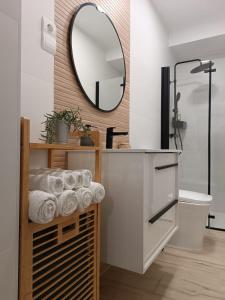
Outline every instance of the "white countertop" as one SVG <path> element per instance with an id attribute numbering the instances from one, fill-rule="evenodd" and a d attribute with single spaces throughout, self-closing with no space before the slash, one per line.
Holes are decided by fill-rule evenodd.
<path id="1" fill-rule="evenodd" d="M 103 152 L 110 153 L 116 153 L 114 152 L 123 153 L 178 153 L 182 152 L 180 150 L 168 149 L 104 149 Z"/>
<path id="2" fill-rule="evenodd" d="M 178 153 L 178 154 L 182 152 L 181 150 L 167 149 L 117 149 L 113 148 L 115 149 L 102 149 L 102 152 L 105 153 Z M 94 150 L 78 150 L 80 151 L 75 151 L 78 152 L 94 152 Z"/>

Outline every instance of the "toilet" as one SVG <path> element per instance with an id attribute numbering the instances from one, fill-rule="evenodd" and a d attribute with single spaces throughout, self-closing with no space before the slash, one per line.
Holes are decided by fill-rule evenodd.
<path id="1" fill-rule="evenodd" d="M 179 190 L 178 215 L 178 219 L 179 229 L 169 242 L 168 246 L 179 248 L 192 251 L 201 251 L 203 247 L 203 243 L 207 218 L 209 212 L 209 208 L 213 198 L 211 195 L 190 191 L 184 190 Z"/>

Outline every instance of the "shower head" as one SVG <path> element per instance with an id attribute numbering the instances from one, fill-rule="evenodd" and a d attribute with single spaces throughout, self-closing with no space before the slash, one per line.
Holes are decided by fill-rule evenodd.
<path id="1" fill-rule="evenodd" d="M 191 72 L 192 74 L 202 72 L 210 68 L 210 64 L 212 67 L 214 64 L 213 62 L 209 60 L 204 60 L 206 61 L 200 61 L 200 65 L 192 69 Z"/>

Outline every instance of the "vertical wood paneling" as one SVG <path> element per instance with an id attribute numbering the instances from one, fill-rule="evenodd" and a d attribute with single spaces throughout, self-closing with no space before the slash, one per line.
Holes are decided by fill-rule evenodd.
<path id="1" fill-rule="evenodd" d="M 130 84 L 129 80 L 130 40 L 130 0 L 96 0 L 92 1 L 103 8 L 106 13 L 110 16 L 119 34 L 123 47 L 126 63 L 126 88 L 124 96 L 120 106 L 114 112 L 105 113 L 97 110 L 87 101 L 80 88 L 76 80 L 70 60 L 68 41 L 68 31 L 71 18 L 77 8 L 83 3 L 88 2 L 84 0 L 55 0 L 55 21 L 57 28 L 57 49 L 55 57 L 54 84 L 55 110 L 61 110 L 67 108 L 75 108 L 78 106 L 81 108 L 84 121 L 97 127 L 103 135 L 103 141 L 105 147 L 105 136 L 106 128 L 111 126 L 115 127 L 119 131 L 129 131 L 129 90 Z M 114 145 L 116 147 L 119 141 L 128 142 L 128 137 L 116 137 Z"/>

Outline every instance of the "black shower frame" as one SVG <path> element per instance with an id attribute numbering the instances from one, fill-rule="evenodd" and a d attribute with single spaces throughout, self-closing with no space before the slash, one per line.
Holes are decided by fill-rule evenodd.
<path id="1" fill-rule="evenodd" d="M 170 135 L 169 132 L 169 116 L 170 90 L 169 85 L 174 82 L 174 118 L 178 110 L 176 97 L 177 93 L 177 66 L 181 64 L 189 63 L 198 61 L 198 62 L 202 63 L 202 59 L 194 59 L 177 62 L 174 66 L 174 80 L 170 82 L 170 76 L 168 73 L 171 69 L 168 67 L 162 67 L 161 70 L 161 129 L 161 149 L 169 149 L 169 138 L 174 137 L 176 149 L 177 148 L 176 139 L 176 128 L 174 128 L 174 133 Z M 208 104 L 208 191 L 208 195 L 211 195 L 211 111 L 212 103 L 211 105 L 212 97 L 212 73 L 217 71 L 215 68 L 212 68 L 213 64 L 210 60 L 208 70 L 205 70 L 204 73 L 209 73 L 209 81 Z M 208 224 L 207 228 L 218 230 L 218 228 L 214 228 L 210 226 L 210 219 L 214 217 L 209 214 L 208 219 Z M 221 229 L 221 231 L 225 231 L 225 230 Z M 168 128 L 165 127 L 168 126 Z"/>

